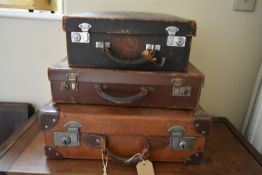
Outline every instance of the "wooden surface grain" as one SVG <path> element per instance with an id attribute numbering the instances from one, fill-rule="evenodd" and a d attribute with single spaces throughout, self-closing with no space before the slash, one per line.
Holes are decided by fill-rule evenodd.
<path id="1" fill-rule="evenodd" d="M 248 143 L 244 140 L 238 137 L 235 130 L 231 128 L 230 124 L 226 123 L 225 120 L 219 120 L 214 121 L 211 134 L 207 137 L 207 143 L 204 158 L 200 165 L 186 165 L 179 163 L 153 163 L 156 175 L 175 175 L 190 175 L 194 174 L 215 175 L 225 174 L 230 175 L 262 175 L 261 157 Z M 45 158 L 43 146 L 44 146 L 43 133 L 38 128 L 35 122 L 30 129 L 26 131 L 23 135 L 13 146 L 0 160 L 0 172 L 4 172 L 8 174 L 57 174 L 102 175 L 102 161 L 78 160 L 48 160 Z M 135 175 L 136 171 L 134 167 L 123 167 L 109 163 L 108 168 L 108 173 L 112 175 Z"/>

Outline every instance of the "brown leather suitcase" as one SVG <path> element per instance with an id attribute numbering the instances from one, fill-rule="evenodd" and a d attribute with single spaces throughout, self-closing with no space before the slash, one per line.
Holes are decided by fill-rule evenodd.
<path id="1" fill-rule="evenodd" d="M 96 13 L 86 13 L 71 15 L 65 15 L 63 18 L 63 28 L 66 32 L 67 44 L 67 52 L 69 60 L 69 65 L 73 66 L 122 69 L 143 70 L 167 70 L 186 71 L 190 53 L 190 49 L 192 37 L 196 35 L 196 21 L 185 19 L 170 15 L 165 14 L 134 12 L 98 12 Z"/>
<path id="2" fill-rule="evenodd" d="M 55 106 L 49 102 L 39 113 L 39 122 L 40 126 L 44 131 L 45 146 L 44 146 L 46 157 L 53 159 L 71 158 L 82 159 L 101 159 L 101 151 L 108 156 L 108 158 L 114 162 L 124 165 L 129 165 L 134 164 L 143 159 L 148 159 L 152 161 L 169 161 L 189 163 L 198 163 L 202 156 L 205 144 L 205 135 L 208 134 L 210 127 L 210 118 L 202 111 L 165 109 L 145 108 L 117 107 L 89 105 L 56 104 Z"/>
<path id="3" fill-rule="evenodd" d="M 22 124 L 28 120 L 35 111 L 34 107 L 31 104 L 27 103 L 7 102 L 0 102 L 0 145 L 8 138 L 18 129 L 22 126 Z"/>
<path id="4" fill-rule="evenodd" d="M 114 105 L 129 106 L 161 107 L 185 109 L 196 109 L 198 105 L 200 94 L 204 81 L 204 75 L 196 68 L 190 64 L 187 73 L 179 72 L 156 72 L 134 71 L 115 70 L 103 69 L 81 68 L 68 68 L 67 60 L 63 60 L 49 68 L 48 72 L 51 85 L 52 98 L 55 103 L 65 103 L 88 104 Z"/>

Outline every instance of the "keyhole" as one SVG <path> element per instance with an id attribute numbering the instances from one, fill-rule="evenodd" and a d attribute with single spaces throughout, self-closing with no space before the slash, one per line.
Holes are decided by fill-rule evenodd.
<path id="1" fill-rule="evenodd" d="M 182 46 L 184 43 L 182 38 L 178 38 L 176 41 L 176 43 L 178 46 Z"/>
<path id="2" fill-rule="evenodd" d="M 67 145 L 71 143 L 71 138 L 67 136 L 63 136 L 60 141 L 65 145 Z"/>
<path id="3" fill-rule="evenodd" d="M 183 149 L 185 149 L 187 144 L 185 141 L 181 141 L 179 144 L 179 147 Z"/>
<path id="4" fill-rule="evenodd" d="M 63 85 L 63 90 L 69 90 L 70 89 L 70 85 L 66 83 L 64 84 Z"/>
<path id="5" fill-rule="evenodd" d="M 73 37 L 75 41 L 80 41 L 81 39 L 81 35 L 78 33 L 74 33 Z"/>

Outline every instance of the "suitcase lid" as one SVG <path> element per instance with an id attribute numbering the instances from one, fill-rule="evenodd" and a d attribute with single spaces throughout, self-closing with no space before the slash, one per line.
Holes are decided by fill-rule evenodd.
<path id="1" fill-rule="evenodd" d="M 77 82 L 100 83 L 116 84 L 135 85 L 143 85 L 166 86 L 172 86 L 177 85 L 181 86 L 202 87 L 204 83 L 204 74 L 199 70 L 191 64 L 188 65 L 188 71 L 186 72 L 164 71 L 166 72 L 142 71 L 118 70 L 113 69 L 89 68 L 73 68 L 69 67 L 67 59 L 63 59 L 56 64 L 48 68 L 48 74 L 49 80 L 54 81 L 67 81 L 70 74 L 76 75 Z"/>
<path id="2" fill-rule="evenodd" d="M 76 32 L 81 31 L 79 24 L 83 23 L 87 23 L 91 25 L 91 27 L 89 30 L 90 33 L 102 33 L 129 34 L 160 35 L 168 35 L 167 28 L 172 26 L 177 27 L 178 31 L 175 31 L 175 35 L 180 36 L 196 36 L 196 23 L 194 20 L 190 20 L 178 17 L 171 15 L 157 13 L 135 12 L 122 12 L 105 12 L 85 13 L 66 15 L 63 18 L 63 29 L 68 32 L 72 31 Z"/>

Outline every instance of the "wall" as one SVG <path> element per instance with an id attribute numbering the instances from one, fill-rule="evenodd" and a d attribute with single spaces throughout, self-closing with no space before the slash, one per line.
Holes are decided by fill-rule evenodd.
<path id="1" fill-rule="evenodd" d="M 89 1 L 73 0 L 75 1 L 66 0 L 66 12 L 71 13 L 84 11 L 121 10 L 158 12 L 172 14 L 197 20 L 198 26 L 197 37 L 193 39 L 190 61 L 200 68 L 206 75 L 206 79 L 205 86 L 203 90 L 200 103 L 210 114 L 217 116 L 226 116 L 240 129 L 248 104 L 258 67 L 262 57 L 262 39 L 261 35 L 262 27 L 262 2 L 258 0 L 255 12 L 237 12 L 232 10 L 233 0 L 154 0 L 134 0 L 130 1 L 116 0 L 103 0 Z M 0 55 L 4 63 L 0 64 L 1 76 L 1 87 L 0 96 L 1 100 L 19 100 L 32 102 L 38 106 L 40 106 L 50 99 L 49 85 L 47 80 L 46 71 L 47 66 L 65 55 L 64 36 L 63 32 L 58 31 L 61 24 L 57 22 L 11 19 L 0 18 L 0 36 L 1 40 L 0 45 Z M 11 68 L 17 72 L 10 74 Z M 13 32 L 12 37 L 8 36 L 9 32 Z M 11 45 L 10 39 L 16 43 Z"/>
<path id="2" fill-rule="evenodd" d="M 0 68 L 0 101 L 8 101 L 29 102 L 34 104 L 38 108 L 51 99 L 47 74 L 47 70 L 48 66 L 54 63 L 59 59 L 65 56 L 66 52 L 64 32 L 61 29 L 61 25 L 60 21 L 54 21 L 48 20 L 12 18 L 8 18 L 0 17 L 0 61 L 1 59 Z"/>

